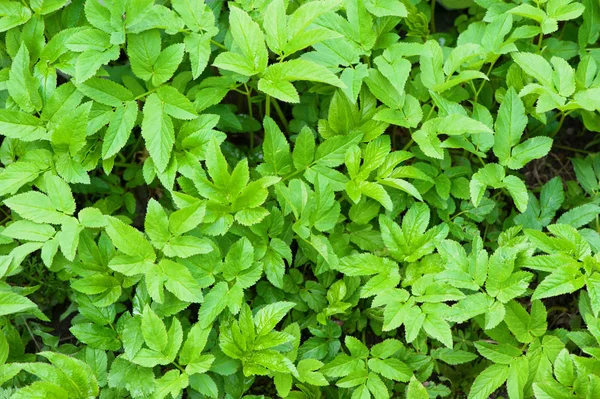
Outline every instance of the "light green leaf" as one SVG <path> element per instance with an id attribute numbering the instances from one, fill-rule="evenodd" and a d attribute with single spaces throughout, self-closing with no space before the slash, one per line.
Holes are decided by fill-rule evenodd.
<path id="1" fill-rule="evenodd" d="M 495 364 L 490 366 L 480 373 L 475 380 L 469 392 L 468 399 L 486 399 L 500 387 L 505 382 L 508 377 L 509 371 L 509 367 L 506 365 Z"/>
<path id="2" fill-rule="evenodd" d="M 141 328 L 145 343 L 152 349 L 159 352 L 164 351 L 168 344 L 167 330 L 162 320 L 156 314 L 149 305 L 146 305 L 143 312 L 141 324 Z"/>
<path id="3" fill-rule="evenodd" d="M 57 176 L 47 172 L 44 176 L 44 181 L 46 185 L 46 190 L 49 198 L 56 210 L 72 216 L 76 209 L 75 199 L 74 198 L 70 187 L 64 180 Z"/>
<path id="4" fill-rule="evenodd" d="M 500 106 L 495 126 L 496 133 L 495 133 L 493 150 L 502 165 L 506 165 L 511 156 L 511 149 L 519 143 L 524 130 L 527 124 L 527 119 L 524 106 L 516 91 L 512 87 L 508 89 Z"/>
<path id="5" fill-rule="evenodd" d="M 109 236 L 116 247 L 125 254 L 134 257 L 138 257 L 142 260 L 154 261 L 156 259 L 156 255 L 152 247 L 144 237 L 141 232 L 133 227 L 127 225 L 118 219 L 113 217 L 107 217 L 107 221 L 106 232 Z"/>
<path id="6" fill-rule="evenodd" d="M 46 130 L 42 121 L 36 117 L 23 112 L 3 109 L 0 112 L 0 134 L 10 138 L 13 138 L 25 141 L 48 140 L 49 138 Z"/>
<path id="7" fill-rule="evenodd" d="M 153 93 L 146 100 L 143 111 L 144 116 L 141 131 L 147 147 L 157 169 L 161 173 L 165 171 L 169 162 L 175 138 L 174 127 L 171 119 L 168 115 L 162 102 L 158 96 Z"/>
<path id="8" fill-rule="evenodd" d="M 520 66 L 523 71 L 537 80 L 541 84 L 549 88 L 553 88 L 553 71 L 550 65 L 542 56 L 535 54 L 524 52 L 513 52 L 512 56 L 516 63 Z"/>
<path id="9" fill-rule="evenodd" d="M 0 316 L 3 316 L 21 312 L 26 312 L 30 310 L 37 309 L 37 305 L 27 298 L 18 294 L 9 291 L 0 292 Z"/>
<path id="10" fill-rule="evenodd" d="M 23 24 L 27 22 L 31 17 L 32 13 L 30 9 L 26 6 L 19 2 L 13 1 L 4 1 L 0 3 L 0 32 L 4 32 L 12 28 Z"/>
<path id="11" fill-rule="evenodd" d="M 138 104 L 134 101 L 129 101 L 122 105 L 118 105 L 111 117 L 108 128 L 105 134 L 102 146 L 102 159 L 108 159 L 116 154 L 125 146 L 137 119 L 138 111 Z"/>
<path id="12" fill-rule="evenodd" d="M 68 217 L 62 213 L 56 210 L 50 198 L 46 195 L 36 191 L 29 191 L 9 198 L 4 201 L 4 204 L 24 218 L 39 223 L 62 224 Z"/>
<path id="13" fill-rule="evenodd" d="M 26 45 L 22 44 L 19 50 L 15 56 L 9 72 L 9 78 L 6 86 L 10 95 L 19 106 L 23 110 L 27 112 L 39 111 L 42 107 L 42 100 L 38 91 L 38 84 L 31 73 L 30 68 L 30 58 L 29 51 Z"/>
<path id="14" fill-rule="evenodd" d="M 134 100 L 131 91 L 121 85 L 106 79 L 96 78 L 92 78 L 77 86 L 77 89 L 90 98 L 102 104 L 114 107 L 120 106 L 125 102 Z"/>
<path id="15" fill-rule="evenodd" d="M 415 376 L 412 376 L 406 390 L 406 399 L 428 399 L 429 395 L 427 391 L 423 385 L 417 380 Z"/>

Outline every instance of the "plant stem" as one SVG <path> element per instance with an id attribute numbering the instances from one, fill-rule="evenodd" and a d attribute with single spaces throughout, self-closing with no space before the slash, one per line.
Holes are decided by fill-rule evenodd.
<path id="1" fill-rule="evenodd" d="M 475 93 L 474 100 L 475 103 L 478 103 L 478 97 L 480 93 L 483 88 L 486 81 L 487 80 L 483 79 L 478 89 Z M 497 59 L 490 64 L 490 65 L 486 74 L 488 77 L 489 79 L 489 77 Z"/>
<path id="2" fill-rule="evenodd" d="M 542 47 L 543 36 L 544 36 L 543 32 L 540 32 L 540 34 L 538 38 L 538 54 L 541 53 Z"/>
<path id="3" fill-rule="evenodd" d="M 552 135 L 552 137 L 556 136 L 562 127 L 562 126 L 567 115 L 567 113 L 562 113 L 560 119 L 558 123 L 558 125 L 555 131 Z"/>
<path id="4" fill-rule="evenodd" d="M 278 103 L 276 99 L 273 99 L 272 103 L 281 122 L 284 126 L 286 133 L 289 133 L 289 127 L 288 122 Z"/>
<path id="5" fill-rule="evenodd" d="M 566 146 L 555 144 L 553 144 L 553 147 L 556 148 L 577 153 L 586 154 L 586 155 L 591 154 L 596 154 L 593 152 L 584 150 Z"/>
<path id="6" fill-rule="evenodd" d="M 244 82 L 244 86 L 246 90 L 246 94 L 248 105 L 249 114 L 250 120 L 250 150 L 252 151 L 254 148 L 254 139 L 253 120 L 254 120 L 253 116 L 253 112 L 251 98 L 251 91 L 245 83 Z"/>
<path id="7" fill-rule="evenodd" d="M 211 44 L 215 45 L 215 46 L 228 51 L 227 47 L 226 47 L 222 44 L 212 39 L 210 40 Z"/>
<path id="8" fill-rule="evenodd" d="M 131 159 L 133 162 L 133 159 L 132 159 L 138 148 L 142 140 L 142 137 L 140 133 L 130 153 L 128 154 L 127 159 Z"/>
<path id="9" fill-rule="evenodd" d="M 267 94 L 266 96 L 265 103 L 265 115 L 268 117 L 270 117 L 270 95 Z"/>
<path id="10" fill-rule="evenodd" d="M 402 149 L 402 151 L 406 151 L 414 142 L 414 141 L 411 136 L 409 141 Z"/>
<path id="11" fill-rule="evenodd" d="M 134 101 L 136 101 L 152 93 L 158 89 L 158 87 L 152 89 L 147 91 L 148 92 L 143 93 L 138 96 L 134 98 Z"/>
<path id="12" fill-rule="evenodd" d="M 432 101 L 431 106 L 430 111 L 429 111 L 427 116 L 426 117 L 423 121 L 424 122 L 426 122 L 431 116 L 435 108 L 435 105 Z"/>
<path id="13" fill-rule="evenodd" d="M 185 373 L 185 369 L 183 369 L 180 365 L 173 361 L 173 362 L 170 363 L 173 365 L 183 373 Z"/>
<path id="14" fill-rule="evenodd" d="M 21 316 L 26 327 L 26 328 L 30 335 L 38 351 L 42 350 L 36 339 L 35 338 L 35 337 L 27 322 L 27 321 L 24 316 Z"/>

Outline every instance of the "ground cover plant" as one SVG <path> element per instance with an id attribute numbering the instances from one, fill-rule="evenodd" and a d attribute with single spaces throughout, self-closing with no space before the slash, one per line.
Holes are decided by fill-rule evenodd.
<path id="1" fill-rule="evenodd" d="M 188 0 L 0 0 L 0 213 L 0 398 L 286 398 L 379 399 L 392 398 L 600 398 L 600 46 L 600 3 L 596 0 L 503 1 L 499 0 L 297 0 L 215 1 Z"/>

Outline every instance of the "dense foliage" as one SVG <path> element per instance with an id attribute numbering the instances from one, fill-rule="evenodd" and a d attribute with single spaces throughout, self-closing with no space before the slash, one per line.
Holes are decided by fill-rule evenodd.
<path id="1" fill-rule="evenodd" d="M 600 130 L 600 2 L 596 0 L 441 0 L 237 0 L 0 0 L 0 192 L 2 219 L 0 235 L 0 398 L 28 399 L 103 398 L 376 398 L 600 398 L 600 159 L 597 134 Z"/>

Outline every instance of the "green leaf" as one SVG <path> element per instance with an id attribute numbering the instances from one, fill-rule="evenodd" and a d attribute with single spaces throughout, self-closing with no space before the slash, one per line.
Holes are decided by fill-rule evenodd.
<path id="1" fill-rule="evenodd" d="M 72 326 L 69 330 L 78 340 L 92 348 L 115 351 L 121 349 L 121 342 L 117 339 L 117 335 L 115 331 L 109 328 L 92 323 L 83 323 Z"/>
<path id="2" fill-rule="evenodd" d="M 511 157 L 511 149 L 519 143 L 524 130 L 527 124 L 527 118 L 525 115 L 525 109 L 523 103 L 512 86 L 507 91 L 501 104 L 498 113 L 495 126 L 495 132 L 493 152 L 498 158 L 502 165 L 506 165 L 509 161 Z"/>
<path id="3" fill-rule="evenodd" d="M 347 149 L 359 143 L 363 135 L 357 132 L 358 133 L 352 133 L 347 136 L 335 136 L 327 140 L 318 147 L 315 156 L 315 163 L 330 167 L 335 167 L 341 165 L 345 159 L 344 157 Z"/>
<path id="4" fill-rule="evenodd" d="M 509 372 L 509 367 L 506 365 L 494 364 L 485 369 L 478 375 L 470 389 L 468 397 L 470 399 L 486 399 L 500 387 L 507 380 Z"/>
<path id="5" fill-rule="evenodd" d="M 526 164 L 535 159 L 541 158 L 547 155 L 551 150 L 553 143 L 553 139 L 546 137 L 533 137 L 514 147 L 510 158 L 506 164 L 507 167 L 514 170 L 523 168 Z"/>
<path id="6" fill-rule="evenodd" d="M 274 121 L 269 117 L 265 117 L 264 123 L 265 131 L 265 138 L 263 144 L 263 150 L 265 162 L 271 166 L 272 170 L 276 175 L 283 176 L 291 171 L 291 166 L 292 162 L 289 145 L 284 135 Z"/>
<path id="7" fill-rule="evenodd" d="M 421 79 L 424 86 L 430 89 L 439 84 L 443 83 L 444 79 L 444 73 L 442 69 L 443 61 L 443 55 L 442 50 L 437 41 L 430 40 L 425 43 L 420 57 L 421 75 Z"/>
<path id="8" fill-rule="evenodd" d="M 452 338 L 452 333 L 450 329 L 450 325 L 444 320 L 439 316 L 435 314 L 428 314 L 423 323 L 423 328 L 427 334 L 443 343 L 446 347 L 451 348 L 453 347 Z"/>
<path id="9" fill-rule="evenodd" d="M 27 298 L 21 295 L 9 291 L 0 292 L 0 316 L 10 315 L 11 314 L 30 311 L 31 310 L 37 310 L 37 305 Z"/>
<path id="10" fill-rule="evenodd" d="M 201 288 L 187 268 L 179 263 L 164 258 L 159 264 L 166 278 L 165 283 L 165 288 L 174 294 L 179 300 L 190 302 L 202 302 L 202 297 Z"/>
<path id="11" fill-rule="evenodd" d="M 133 227 L 127 225 L 114 217 L 107 217 L 107 221 L 106 232 L 116 247 L 125 254 L 133 257 L 137 257 L 141 260 L 147 260 L 152 262 L 156 259 L 156 255 L 152 247 L 144 237 L 141 232 Z"/>
<path id="12" fill-rule="evenodd" d="M 268 54 L 264 40 L 264 36 L 258 24 L 244 11 L 236 7 L 232 7 L 230 11 L 229 20 L 230 31 L 235 43 L 235 52 L 225 52 L 218 55 L 215 60 L 214 65 L 219 68 L 230 70 L 248 76 L 254 75 L 263 71 L 267 68 Z"/>
<path id="13" fill-rule="evenodd" d="M 23 24 L 27 22 L 31 17 L 32 13 L 30 9 L 26 6 L 19 2 L 13 1 L 5 1 L 0 4 L 0 32 L 4 32 L 10 29 Z"/>
<path id="14" fill-rule="evenodd" d="M 187 27 L 191 29 L 192 31 L 197 32 L 202 29 L 205 29 L 214 25 L 214 17 L 210 8 L 204 4 L 204 1 L 176 0 L 171 3 L 173 7 L 183 19 Z"/>
<path id="15" fill-rule="evenodd" d="M 524 52 L 513 52 L 512 56 L 516 63 L 520 66 L 523 71 L 537 80 L 541 84 L 549 88 L 553 88 L 553 73 L 552 68 L 548 62 L 540 55 Z"/>
<path id="16" fill-rule="evenodd" d="M 373 358 L 368 360 L 368 365 L 370 369 L 386 378 L 401 382 L 407 382 L 411 378 L 412 374 L 412 370 L 403 362 L 397 359 L 393 358 L 386 359 L 382 360 Z"/>
<path id="17" fill-rule="evenodd" d="M 300 132 L 296 139 L 293 151 L 292 156 L 294 166 L 297 170 L 301 170 L 306 168 L 310 166 L 314 158 L 315 152 L 315 139 L 313 134 L 311 130 L 307 128 L 303 128 Z"/>
<path id="18" fill-rule="evenodd" d="M 211 52 L 210 43 L 211 39 L 209 35 L 201 35 L 193 33 L 184 38 L 185 51 L 189 54 L 190 63 L 191 65 L 192 77 L 197 80 L 207 66 Z"/>
<path id="19" fill-rule="evenodd" d="M 38 91 L 38 83 L 34 78 L 30 71 L 30 57 L 28 48 L 23 43 L 15 56 L 9 74 L 9 78 L 6 86 L 12 99 L 18 104 L 21 109 L 27 112 L 32 112 L 41 110 L 42 106 L 42 100 Z"/>
<path id="20" fill-rule="evenodd" d="M 263 307 L 258 311 L 254 317 L 254 321 L 257 336 L 265 335 L 273 330 L 275 327 L 296 304 L 292 302 L 275 302 L 277 303 L 270 304 Z"/>
<path id="21" fill-rule="evenodd" d="M 48 140 L 49 137 L 42 121 L 36 117 L 23 112 L 3 109 L 0 109 L 0 134 L 10 138 L 18 139 L 24 141 Z"/>
<path id="22" fill-rule="evenodd" d="M 122 105 L 118 105 L 111 117 L 108 128 L 106 131 L 102 147 L 102 159 L 108 159 L 116 154 L 125 146 L 137 119 L 138 111 L 138 104 L 134 101 L 129 101 Z"/>
<path id="23" fill-rule="evenodd" d="M 96 78 L 90 78 L 76 88 L 88 97 L 102 104 L 114 107 L 120 107 L 124 102 L 133 101 L 133 95 L 130 90 L 127 89 L 121 85 L 106 79 Z"/>
<path id="24" fill-rule="evenodd" d="M 167 330 L 163 322 L 155 313 L 150 306 L 146 305 L 143 312 L 141 324 L 141 330 L 146 344 L 149 348 L 159 352 L 161 352 L 166 349 L 168 342 Z"/>
<path id="25" fill-rule="evenodd" d="M 161 399 L 167 397 L 167 395 L 171 394 L 171 397 L 176 397 L 180 394 L 181 390 L 187 387 L 189 383 L 188 374 L 180 374 L 180 370 L 171 370 L 166 372 L 163 376 L 156 381 L 156 387 L 153 398 Z"/>
<path id="26" fill-rule="evenodd" d="M 69 215 L 73 215 L 76 209 L 75 199 L 74 198 L 70 187 L 64 180 L 57 176 L 47 172 L 44 176 L 44 181 L 46 185 L 46 189 L 49 198 L 55 209 Z"/>
<path id="27" fill-rule="evenodd" d="M 407 17 L 408 12 L 405 5 L 401 1 L 397 0 L 370 0 L 365 2 L 365 6 L 370 13 L 378 17 L 392 16 L 401 17 Z"/>
<path id="28" fill-rule="evenodd" d="M 263 23 L 263 27 L 266 34 L 266 41 L 270 49 L 274 52 L 280 54 L 287 42 L 287 32 L 286 3 L 282 0 L 275 0 L 270 2 L 266 8 Z"/>
<path id="29" fill-rule="evenodd" d="M 1 233 L 4 236 L 20 240 L 44 242 L 52 238 L 55 234 L 55 230 L 50 224 L 40 224 L 25 220 L 19 220 L 7 226 Z"/>
<path id="30" fill-rule="evenodd" d="M 579 270 L 577 270 L 574 266 L 570 265 L 563 269 L 557 269 L 545 278 L 537 287 L 531 298 L 534 299 L 541 299 L 574 292 L 581 288 L 584 284 L 584 280 Z"/>
<path id="31" fill-rule="evenodd" d="M 114 45 L 105 51 L 89 50 L 82 53 L 77 57 L 75 68 L 75 82 L 79 85 L 95 75 L 102 66 L 109 63 L 111 61 L 118 59 L 120 52 L 120 48 Z"/>
<path id="32" fill-rule="evenodd" d="M 155 378 L 152 369 L 139 366 L 128 361 L 121 355 L 115 359 L 111 365 L 108 377 L 108 385 L 112 388 L 117 388 L 126 389 L 135 397 L 149 397 L 155 389 Z"/>
<path id="33" fill-rule="evenodd" d="M 67 153 L 73 157 L 86 145 L 87 125 L 92 104 L 89 102 L 78 107 L 60 120 L 52 131 L 52 143 L 54 148 L 59 152 Z"/>
<path id="34" fill-rule="evenodd" d="M 143 118 L 141 130 L 144 139 L 149 152 L 159 172 L 164 172 L 168 165 L 175 140 L 175 136 L 173 123 L 166 111 L 164 104 L 157 95 L 153 93 L 146 100 L 143 111 Z"/>
<path id="35" fill-rule="evenodd" d="M 406 399 L 428 399 L 429 395 L 427 391 L 423 385 L 417 380 L 415 376 L 412 376 L 406 390 Z"/>
<path id="36" fill-rule="evenodd" d="M 161 42 L 159 30 L 149 30 L 139 34 L 128 36 L 127 45 L 127 51 L 131 64 L 131 68 L 134 74 L 141 79 L 146 81 L 152 78 L 154 71 L 154 66 L 158 59 L 161 53 Z"/>
<path id="37" fill-rule="evenodd" d="M 219 314 L 224 310 L 228 302 L 223 300 L 229 291 L 227 283 L 223 281 L 214 285 L 206 295 L 203 303 L 200 307 L 198 318 L 199 323 L 204 327 L 210 327 Z"/>
<path id="38" fill-rule="evenodd" d="M 12 210 L 16 212 L 21 216 L 26 219 L 39 223 L 61 224 L 69 218 L 57 210 L 51 200 L 47 195 L 34 191 L 28 191 L 5 200 L 4 203 Z"/>
<path id="39" fill-rule="evenodd" d="M 185 47 L 183 43 L 176 43 L 162 50 L 159 56 L 153 66 L 152 81 L 153 86 L 158 86 L 170 80 L 183 59 Z"/>
<path id="40" fill-rule="evenodd" d="M 22 186 L 36 179 L 41 172 L 36 164 L 29 162 L 20 161 L 8 165 L 0 174 L 0 195 L 13 194 L 17 192 Z"/>
<path id="41" fill-rule="evenodd" d="M 169 217 L 169 229 L 173 235 L 177 236 L 185 233 L 197 227 L 204 219 L 206 208 L 206 203 L 198 201 L 190 205 L 172 213 Z"/>
<path id="42" fill-rule="evenodd" d="M 520 212 L 524 212 L 527 208 L 528 200 L 527 190 L 524 182 L 519 178 L 515 176 L 506 176 L 503 180 L 503 186 L 507 189 L 515 204 L 515 205 Z"/>
<path id="43" fill-rule="evenodd" d="M 593 204 L 586 204 L 576 207 L 575 207 L 561 215 L 561 216 L 557 221 L 557 223 L 562 224 L 566 224 L 574 227 L 575 228 L 580 228 L 593 221 L 597 217 L 600 212 L 600 206 Z"/>
<path id="44" fill-rule="evenodd" d="M 67 0 L 31 0 L 31 8 L 36 12 L 42 15 L 48 14 L 61 8 L 67 3 Z"/>

